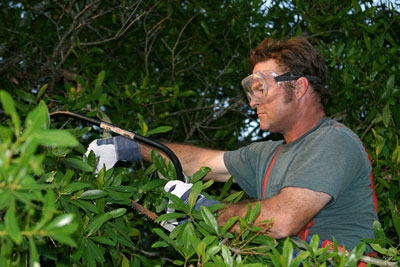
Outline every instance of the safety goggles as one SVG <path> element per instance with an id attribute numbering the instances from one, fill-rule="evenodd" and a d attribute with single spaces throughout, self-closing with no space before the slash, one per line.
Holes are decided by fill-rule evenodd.
<path id="1" fill-rule="evenodd" d="M 249 102 L 252 100 L 258 102 L 264 102 L 268 94 L 269 86 L 276 82 L 295 81 L 301 77 L 305 77 L 308 81 L 314 81 L 319 80 L 317 77 L 300 75 L 292 76 L 289 72 L 279 75 L 275 73 L 267 72 L 256 72 L 243 79 L 241 83 L 244 89 Z"/>

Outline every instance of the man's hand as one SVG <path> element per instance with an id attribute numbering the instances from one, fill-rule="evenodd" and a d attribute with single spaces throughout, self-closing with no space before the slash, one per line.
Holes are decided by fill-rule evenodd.
<path id="1" fill-rule="evenodd" d="M 125 161 L 132 162 L 139 161 L 141 158 L 140 146 L 139 146 L 138 142 L 121 136 L 105 139 L 98 139 L 91 142 L 88 147 L 86 154 L 87 157 L 92 150 L 96 156 L 97 161 L 96 172 L 99 172 L 105 165 L 106 171 L 114 166 L 116 162 L 121 161 Z"/>
<path id="2" fill-rule="evenodd" d="M 194 185 L 190 183 L 185 183 L 181 181 L 177 180 L 173 180 L 175 181 L 170 181 L 164 186 L 164 190 L 169 193 L 173 194 L 180 198 L 185 204 L 188 204 L 191 187 Z M 216 200 L 211 200 L 200 194 L 198 198 L 194 207 L 197 211 L 200 211 L 200 207 L 202 206 L 206 206 L 207 207 L 215 204 L 219 204 L 220 202 Z M 175 225 L 178 225 L 185 222 L 190 218 L 186 217 L 185 217 L 178 220 L 169 220 L 168 222 Z M 175 212 L 176 211 L 172 209 L 168 207 L 167 207 L 167 213 Z M 169 201 L 168 204 L 170 203 Z"/>

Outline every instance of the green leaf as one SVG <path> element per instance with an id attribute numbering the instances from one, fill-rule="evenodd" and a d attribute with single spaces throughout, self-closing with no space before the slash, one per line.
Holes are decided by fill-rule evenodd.
<path id="1" fill-rule="evenodd" d="M 13 134 L 11 129 L 7 127 L 0 125 L 0 141 L 1 139 L 3 143 L 7 142 L 11 142 L 12 136 Z"/>
<path id="2" fill-rule="evenodd" d="M 61 194 L 64 195 L 68 195 L 73 193 L 74 192 L 90 187 L 92 187 L 92 185 L 88 183 L 84 182 L 74 182 L 70 184 L 61 189 Z"/>
<path id="3" fill-rule="evenodd" d="M 96 88 L 97 87 L 102 85 L 105 78 L 105 76 L 106 72 L 103 70 L 98 74 L 95 84 Z"/>
<path id="4" fill-rule="evenodd" d="M 261 210 L 261 203 L 259 202 L 257 202 L 251 212 L 249 216 L 248 221 L 249 223 L 253 223 L 254 222 L 256 218 L 259 214 Z"/>
<path id="5" fill-rule="evenodd" d="M 86 172 L 93 172 L 93 167 L 89 165 L 85 162 L 79 159 L 75 158 L 63 158 L 60 160 L 72 168 L 78 169 L 83 171 Z"/>
<path id="6" fill-rule="evenodd" d="M 308 251 L 302 251 L 301 253 L 296 256 L 293 260 L 290 265 L 290 267 L 296 267 L 300 266 L 300 265 L 304 260 L 310 256 L 310 252 Z"/>
<path id="7" fill-rule="evenodd" d="M 143 191 L 141 192 L 146 192 L 155 188 L 157 188 L 165 185 L 166 183 L 166 181 L 165 180 L 157 179 L 155 180 L 153 180 L 147 183 L 142 187 L 140 189 Z"/>
<path id="8" fill-rule="evenodd" d="M 43 130 L 47 130 L 49 127 L 50 121 L 48 111 L 46 104 L 42 101 L 41 101 L 38 106 L 29 113 L 26 118 L 25 121 L 26 130 L 24 132 L 22 136 L 23 139 L 25 139 L 34 132 L 40 131 Z"/>
<path id="9" fill-rule="evenodd" d="M 14 242 L 18 245 L 20 245 L 22 241 L 22 236 L 19 229 L 18 221 L 16 217 L 16 208 L 14 199 L 13 198 L 9 200 L 9 202 L 10 206 L 9 206 L 5 215 L 5 227 L 9 235 Z"/>
<path id="10" fill-rule="evenodd" d="M 39 144 L 48 146 L 63 147 L 70 147 L 77 146 L 79 143 L 76 138 L 66 131 L 53 129 L 52 129 L 44 131 L 36 132 L 35 131 L 34 137 L 38 142 Z"/>
<path id="11" fill-rule="evenodd" d="M 35 229 L 38 230 L 44 227 L 46 223 L 50 221 L 53 217 L 53 216 L 56 211 L 56 203 L 55 194 L 53 190 L 48 190 L 45 197 L 40 222 L 36 225 Z"/>
<path id="12" fill-rule="evenodd" d="M 233 260 L 230 250 L 224 245 L 222 245 L 222 256 L 224 260 L 225 263 L 229 265 L 227 266 L 233 266 Z"/>
<path id="13" fill-rule="evenodd" d="M 391 115 L 390 107 L 388 103 L 387 103 L 383 109 L 382 113 L 384 126 L 385 126 L 387 129 L 390 123 Z"/>
<path id="14" fill-rule="evenodd" d="M 230 189 L 233 182 L 233 177 L 231 176 L 227 182 L 225 182 L 220 194 L 221 199 L 222 197 L 226 197 L 228 194 L 228 190 Z"/>
<path id="15" fill-rule="evenodd" d="M 207 36 L 210 37 L 210 32 L 205 22 L 206 21 L 201 21 L 200 24 Z"/>
<path id="16" fill-rule="evenodd" d="M 156 222 L 167 221 L 173 219 L 182 218 L 188 216 L 185 214 L 173 212 L 169 213 L 160 215 L 156 220 L 153 221 Z"/>
<path id="17" fill-rule="evenodd" d="M 103 236 L 92 236 L 94 237 L 90 237 L 90 239 L 98 243 L 99 243 L 111 246 L 115 246 L 115 242 Z"/>
<path id="18" fill-rule="evenodd" d="M 1 190 L 0 191 L 0 210 L 2 210 L 6 207 L 9 206 L 9 202 L 12 201 L 11 189 L 3 189 Z"/>
<path id="19" fill-rule="evenodd" d="M 170 159 L 168 162 L 168 177 L 166 177 L 170 180 L 177 180 L 177 174 L 175 166 Z"/>
<path id="20" fill-rule="evenodd" d="M 67 200 L 72 204 L 75 205 L 86 211 L 88 211 L 97 214 L 98 212 L 96 206 L 89 201 L 81 200 L 69 199 L 71 200 Z"/>
<path id="21" fill-rule="evenodd" d="M 154 164 L 159 172 L 166 178 L 168 177 L 168 173 L 166 165 L 165 160 L 157 151 L 153 150 L 151 153 L 151 157 Z"/>
<path id="22" fill-rule="evenodd" d="M 126 208 L 119 208 L 114 210 L 113 210 L 109 212 L 110 216 L 113 218 L 117 218 L 125 214 L 127 210 Z"/>
<path id="23" fill-rule="evenodd" d="M 347 257 L 346 264 L 349 266 L 357 266 L 357 263 L 360 258 L 363 254 L 365 250 L 366 246 L 366 244 L 364 243 L 360 243 L 355 247 Z"/>
<path id="24" fill-rule="evenodd" d="M 196 249 L 196 253 L 198 256 L 198 258 L 203 258 L 204 260 L 205 256 L 206 246 L 207 246 L 205 242 L 201 241 L 197 246 Z"/>
<path id="25" fill-rule="evenodd" d="M 154 248 L 165 247 L 169 247 L 170 245 L 165 242 L 161 241 L 158 241 L 156 242 L 150 247 Z"/>
<path id="26" fill-rule="evenodd" d="M 378 252 L 379 253 L 384 255 L 388 255 L 388 249 L 384 248 L 379 244 L 377 244 L 371 243 L 370 245 L 373 250 Z"/>
<path id="27" fill-rule="evenodd" d="M 287 237 L 284 242 L 284 246 L 283 247 L 281 260 L 282 266 L 289 266 L 291 261 L 292 261 L 293 253 L 293 246 L 292 242 L 291 242 L 289 237 Z"/>
<path id="28" fill-rule="evenodd" d="M 231 217 L 225 224 L 222 228 L 221 233 L 222 235 L 232 227 L 237 221 L 239 217 L 237 216 L 233 216 L 235 217 Z"/>
<path id="29" fill-rule="evenodd" d="M 392 200 L 389 199 L 389 207 L 391 214 L 394 227 L 399 238 L 400 238 L 400 217 L 398 212 L 395 211 L 397 210 L 392 201 Z"/>
<path id="30" fill-rule="evenodd" d="M 2 104 L 4 111 L 5 114 L 10 116 L 15 128 L 14 131 L 16 136 L 19 136 L 19 133 L 21 124 L 20 119 L 16 111 L 15 107 L 14 102 L 10 94 L 5 91 L 0 91 L 0 100 Z"/>
<path id="31" fill-rule="evenodd" d="M 125 256 L 123 256 L 122 263 L 121 267 L 129 267 L 130 266 L 129 261 Z M 135 264 L 134 266 L 136 266 Z"/>
<path id="32" fill-rule="evenodd" d="M 202 167 L 190 177 L 190 181 L 191 183 L 195 183 L 203 178 L 207 175 L 207 173 L 211 171 L 212 170 L 208 167 Z"/>
<path id="33" fill-rule="evenodd" d="M 37 95 L 36 100 L 37 101 L 40 99 L 45 92 L 48 87 L 48 84 L 44 84 L 40 89 Z"/>
<path id="34" fill-rule="evenodd" d="M 32 266 L 40 266 L 40 264 L 39 255 L 37 250 L 36 245 L 32 237 L 29 237 L 29 253 L 30 251 L 29 260 L 29 265 Z"/>
<path id="35" fill-rule="evenodd" d="M 201 214 L 206 224 L 212 227 L 217 235 L 218 234 L 219 234 L 218 228 L 218 224 L 216 219 L 214 215 L 209 211 L 207 207 L 203 206 L 200 207 L 201 213 Z"/>
<path id="36" fill-rule="evenodd" d="M 69 214 L 64 214 L 60 215 L 57 217 L 47 225 L 44 229 L 47 231 L 53 231 L 71 224 L 73 222 L 75 215 L 71 213 Z"/>
<path id="37" fill-rule="evenodd" d="M 319 247 L 319 242 L 320 240 L 318 235 L 313 235 L 310 242 L 310 248 L 311 248 L 313 253 L 316 254 L 317 251 Z"/>
<path id="38" fill-rule="evenodd" d="M 197 201 L 199 195 L 202 189 L 202 183 L 203 182 L 199 181 L 192 186 L 190 190 L 189 201 L 188 199 L 189 210 L 192 210 L 194 208 Z"/>
<path id="39" fill-rule="evenodd" d="M 392 74 L 387 81 L 386 88 L 388 89 L 392 89 L 394 84 L 395 78 L 395 74 Z"/>
<path id="40" fill-rule="evenodd" d="M 173 194 L 166 192 L 162 192 L 173 202 L 167 206 L 170 207 L 172 209 L 183 211 L 187 210 L 187 206 L 180 198 Z"/>
<path id="41" fill-rule="evenodd" d="M 93 190 L 89 190 L 85 191 L 80 195 L 79 194 L 78 199 L 97 199 L 106 196 L 108 193 L 102 190 L 94 189 Z"/>
<path id="42" fill-rule="evenodd" d="M 244 191 L 240 191 L 230 195 L 221 201 L 228 202 L 232 202 L 234 203 L 240 200 L 244 195 Z"/>
<path id="43" fill-rule="evenodd" d="M 376 134 L 376 154 L 377 156 L 380 155 L 380 154 L 383 150 L 385 146 L 386 141 L 387 139 L 382 136 L 378 134 Z"/>
<path id="44" fill-rule="evenodd" d="M 87 242 L 89 254 L 90 253 L 95 256 L 94 257 L 97 262 L 101 263 L 101 264 L 105 262 L 105 259 L 103 253 L 99 248 L 92 240 L 88 239 Z"/>
<path id="45" fill-rule="evenodd" d="M 144 135 L 147 137 L 150 136 L 154 134 L 163 133 L 167 132 L 173 129 L 173 127 L 169 126 L 162 126 L 158 127 L 154 129 L 147 131 L 148 132 Z"/>
<path id="46" fill-rule="evenodd" d="M 154 232 L 167 242 L 169 244 L 175 248 L 178 252 L 182 254 L 182 249 L 178 246 L 177 246 L 175 241 L 173 240 L 168 236 L 159 228 L 155 228 L 151 230 Z"/>
<path id="47" fill-rule="evenodd" d="M 386 236 L 381 224 L 380 223 L 378 220 L 375 220 L 373 223 L 373 228 L 374 234 L 376 239 L 380 239 L 382 240 L 386 239 Z"/>
<path id="48" fill-rule="evenodd" d="M 113 217 L 109 214 L 111 213 L 106 213 L 104 214 L 99 216 L 92 221 L 88 226 L 86 230 L 87 233 L 88 231 L 88 236 L 90 236 L 102 227 L 104 223 L 105 223 Z"/>

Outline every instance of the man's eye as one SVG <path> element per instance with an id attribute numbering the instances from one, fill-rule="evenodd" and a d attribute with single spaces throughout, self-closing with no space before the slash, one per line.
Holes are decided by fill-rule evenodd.
<path id="1" fill-rule="evenodd" d="M 258 86 L 254 89 L 254 93 L 259 95 L 264 93 L 265 90 L 263 86 Z"/>

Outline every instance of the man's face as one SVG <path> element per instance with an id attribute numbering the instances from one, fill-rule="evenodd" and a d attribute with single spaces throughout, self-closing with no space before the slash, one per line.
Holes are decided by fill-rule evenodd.
<path id="1" fill-rule="evenodd" d="M 284 134 L 289 130 L 296 116 L 296 108 L 295 101 L 290 101 L 284 87 L 286 83 L 282 82 L 278 83 L 270 80 L 268 85 L 269 89 L 266 97 L 263 101 L 251 99 L 250 104 L 251 107 L 257 110 L 257 114 L 260 120 L 260 128 L 263 130 L 273 132 L 278 132 Z M 278 65 L 274 59 L 273 59 L 256 64 L 253 70 L 253 73 L 262 72 L 267 72 L 281 74 Z"/>

